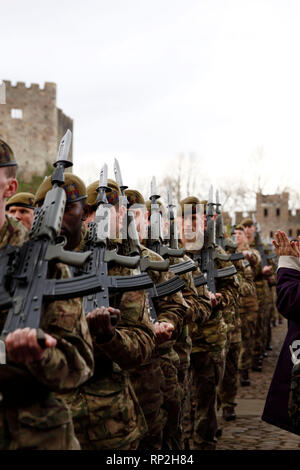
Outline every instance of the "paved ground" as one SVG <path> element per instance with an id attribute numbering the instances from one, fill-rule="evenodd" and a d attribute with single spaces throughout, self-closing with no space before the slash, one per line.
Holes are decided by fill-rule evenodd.
<path id="1" fill-rule="evenodd" d="M 223 430 L 222 437 L 218 439 L 217 450 L 300 450 L 300 436 L 281 430 L 275 426 L 269 425 L 260 419 L 263 410 L 266 397 L 277 360 L 278 355 L 286 333 L 286 322 L 284 319 L 283 324 L 277 326 L 272 329 L 272 339 L 273 351 L 268 352 L 268 357 L 264 359 L 263 369 L 263 373 L 251 372 L 251 387 L 240 387 L 237 399 L 238 404 L 236 408 L 237 420 L 232 422 L 226 422 L 220 417 L 220 425 Z"/>

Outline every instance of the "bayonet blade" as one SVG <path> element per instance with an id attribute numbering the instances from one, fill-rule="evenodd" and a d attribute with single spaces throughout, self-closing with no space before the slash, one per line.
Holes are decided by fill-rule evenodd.
<path id="1" fill-rule="evenodd" d="M 107 181 L 108 169 L 107 164 L 104 164 L 100 172 L 99 185 L 100 189 L 102 187 L 107 187 Z"/>
<path id="2" fill-rule="evenodd" d="M 117 159 L 115 157 L 114 164 L 114 172 L 117 184 L 118 184 L 120 188 L 123 188 L 123 184 L 121 172 L 119 163 Z"/>
<path id="3" fill-rule="evenodd" d="M 216 190 L 216 204 L 219 205 L 220 205 L 219 192 L 219 190 Z"/>
<path id="4" fill-rule="evenodd" d="M 151 182 L 151 197 L 154 196 L 158 195 L 157 194 L 156 185 L 156 180 L 155 176 L 153 176 Z"/>
<path id="5" fill-rule="evenodd" d="M 176 206 L 173 204 L 173 200 L 172 189 L 170 185 L 169 184 L 168 191 L 168 205 L 170 208 L 174 208 Z"/>
<path id="6" fill-rule="evenodd" d="M 211 184 L 209 191 L 208 199 L 207 204 L 213 204 L 213 187 Z"/>
<path id="7" fill-rule="evenodd" d="M 61 140 L 59 147 L 56 161 L 62 160 L 67 161 L 69 160 L 69 154 L 72 138 L 72 132 L 68 129 L 67 131 Z"/>
<path id="8" fill-rule="evenodd" d="M 236 223 L 236 215 L 234 211 L 233 214 L 231 218 L 231 223 L 232 227 L 235 227 Z"/>

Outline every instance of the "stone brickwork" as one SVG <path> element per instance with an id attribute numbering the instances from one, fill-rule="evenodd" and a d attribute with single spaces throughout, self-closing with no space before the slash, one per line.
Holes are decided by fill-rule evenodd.
<path id="1" fill-rule="evenodd" d="M 249 211 L 247 217 L 252 217 L 255 213 L 256 220 L 260 225 L 262 237 L 265 242 L 269 242 L 274 236 L 275 231 L 279 229 L 286 232 L 290 239 L 296 239 L 300 234 L 300 209 L 296 210 L 296 214 L 292 215 L 291 210 L 289 210 L 289 192 L 284 192 L 280 194 L 266 195 L 259 193 L 256 194 L 256 211 Z M 223 214 L 224 224 L 230 226 L 231 224 L 231 219 L 228 213 L 224 212 Z M 238 224 L 244 219 L 243 212 L 236 212 L 236 224 Z"/>
<path id="2" fill-rule="evenodd" d="M 14 86 L 8 81 L 4 81 L 6 94 L 6 104 L 0 104 L 0 137 L 12 147 L 20 167 L 19 171 L 22 175 L 23 181 L 30 181 L 32 174 L 42 175 L 45 171 L 48 163 L 52 164 L 56 158 L 59 141 L 68 128 L 73 132 L 73 123 L 72 119 L 63 114 L 62 110 L 56 107 L 56 84 L 47 82 L 42 90 L 38 84 L 32 84 L 27 88 L 23 82 L 19 82 Z M 72 160 L 72 150 L 70 156 Z"/>

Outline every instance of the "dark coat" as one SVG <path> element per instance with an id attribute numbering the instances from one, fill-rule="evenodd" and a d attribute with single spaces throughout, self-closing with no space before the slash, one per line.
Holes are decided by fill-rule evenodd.
<path id="1" fill-rule="evenodd" d="M 268 393 L 262 417 L 263 420 L 267 422 L 283 429 L 300 435 L 300 429 L 296 430 L 293 426 L 288 414 L 288 403 L 292 368 L 294 364 L 291 359 L 291 353 L 289 347 L 295 340 L 300 340 L 300 271 L 287 268 L 279 268 L 277 275 L 277 283 L 276 287 L 277 293 L 277 309 L 284 317 L 288 319 L 288 331 L 282 347 Z"/>

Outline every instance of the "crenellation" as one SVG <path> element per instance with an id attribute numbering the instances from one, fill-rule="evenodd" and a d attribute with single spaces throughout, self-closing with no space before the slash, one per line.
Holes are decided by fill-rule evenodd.
<path id="1" fill-rule="evenodd" d="M 52 82 L 45 82 L 43 89 L 38 83 L 33 83 L 26 87 L 24 82 L 18 82 L 14 85 L 9 80 L 4 80 L 6 87 L 6 104 L 0 104 L 0 137 L 9 143 L 14 151 L 20 167 L 20 171 L 29 182 L 32 173 L 43 174 L 46 169 L 48 163 L 53 163 L 56 157 L 59 140 L 69 127 L 72 132 L 73 128 L 73 123 L 72 119 L 65 115 L 56 105 L 56 84 Z M 12 109 L 20 109 L 22 112 L 22 118 L 14 118 L 11 112 Z M 72 160 L 72 149 L 70 155 Z"/>

